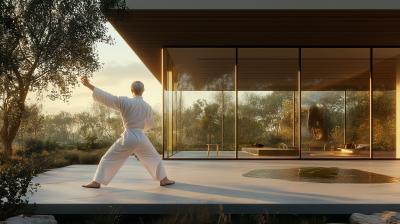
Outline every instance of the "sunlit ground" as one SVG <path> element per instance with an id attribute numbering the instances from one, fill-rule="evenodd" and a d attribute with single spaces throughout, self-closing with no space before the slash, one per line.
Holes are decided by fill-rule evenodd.
<path id="1" fill-rule="evenodd" d="M 109 206 L 120 206 L 123 212 L 134 214 L 164 214 L 179 208 L 187 208 L 191 205 L 223 205 L 225 213 L 238 214 L 242 213 L 265 214 L 266 210 L 271 214 L 337 214 L 342 214 L 378 212 L 385 210 L 400 210 L 398 198 L 393 195 L 400 195 L 400 183 L 325 183 L 303 182 L 276 179 L 244 177 L 243 174 L 253 170 L 266 169 L 290 169 L 304 167 L 336 167 L 342 169 L 355 169 L 400 178 L 400 161 L 392 160 L 354 160 L 350 161 L 336 160 L 270 160 L 216 161 L 194 160 L 164 160 L 168 177 L 178 183 L 167 187 L 160 187 L 157 182 L 151 177 L 141 163 L 134 157 L 130 157 L 108 186 L 97 189 L 82 188 L 81 184 L 91 181 L 98 165 L 72 165 L 40 174 L 33 180 L 40 183 L 42 187 L 30 199 L 30 203 L 36 202 L 38 206 L 37 214 L 89 214 L 90 210 L 96 211 L 100 205 Z"/>

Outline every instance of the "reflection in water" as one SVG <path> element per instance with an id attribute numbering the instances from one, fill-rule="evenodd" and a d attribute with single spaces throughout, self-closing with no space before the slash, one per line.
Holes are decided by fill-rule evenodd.
<path id="1" fill-rule="evenodd" d="M 253 170 L 242 175 L 245 177 L 260 178 L 279 179 L 293 181 L 309 182 L 324 183 L 396 183 L 400 182 L 400 178 L 390 176 L 366 171 L 355 169 L 345 169 L 334 167 L 301 167 L 303 168 L 280 169 L 265 169 Z"/>

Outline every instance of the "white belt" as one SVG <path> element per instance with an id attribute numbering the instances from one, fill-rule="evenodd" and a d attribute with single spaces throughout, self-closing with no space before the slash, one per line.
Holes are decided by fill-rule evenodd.
<path id="1" fill-rule="evenodd" d="M 142 131 L 142 129 L 138 128 L 126 128 L 125 131 L 131 131 L 129 130 L 138 131 Z"/>

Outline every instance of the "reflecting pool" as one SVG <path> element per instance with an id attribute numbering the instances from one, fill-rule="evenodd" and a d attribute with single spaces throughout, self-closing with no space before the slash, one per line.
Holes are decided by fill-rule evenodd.
<path id="1" fill-rule="evenodd" d="M 278 169 L 264 169 L 252 170 L 242 175 L 245 177 L 258 178 L 279 179 L 283 180 L 305 182 L 328 183 L 358 183 L 362 184 L 379 183 L 396 183 L 400 182 L 400 178 L 390 176 L 357 169 L 346 169 L 335 167 L 300 167 L 302 168 Z"/>

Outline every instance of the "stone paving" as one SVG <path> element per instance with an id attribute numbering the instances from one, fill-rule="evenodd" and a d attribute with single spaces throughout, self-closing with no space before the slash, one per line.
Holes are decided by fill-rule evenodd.
<path id="1" fill-rule="evenodd" d="M 102 212 L 116 212 L 128 214 L 162 214 L 174 212 L 186 212 L 190 209 L 208 207 L 216 212 L 220 212 L 221 205 L 224 213 L 249 214 L 253 213 L 286 214 L 341 214 L 381 212 L 385 210 L 394 211 L 400 211 L 400 183 L 373 184 L 323 183 L 298 182 L 275 179 L 256 178 L 242 177 L 244 173 L 258 169 L 280 169 L 306 167 L 336 167 L 350 169 L 359 169 L 400 178 L 400 161 L 396 160 L 361 161 L 355 160 L 340 161 L 326 160 L 263 160 L 246 160 L 238 161 L 216 160 L 164 160 L 169 178 L 175 180 L 177 184 L 164 187 L 160 187 L 157 181 L 153 180 L 141 164 L 135 157 L 131 156 L 108 186 L 97 189 L 82 188 L 81 185 L 91 181 L 98 165 L 73 165 L 52 170 L 38 175 L 33 181 L 41 184 L 41 188 L 30 199 L 31 204 L 35 202 L 38 206 L 37 214 L 82 214 Z"/>

